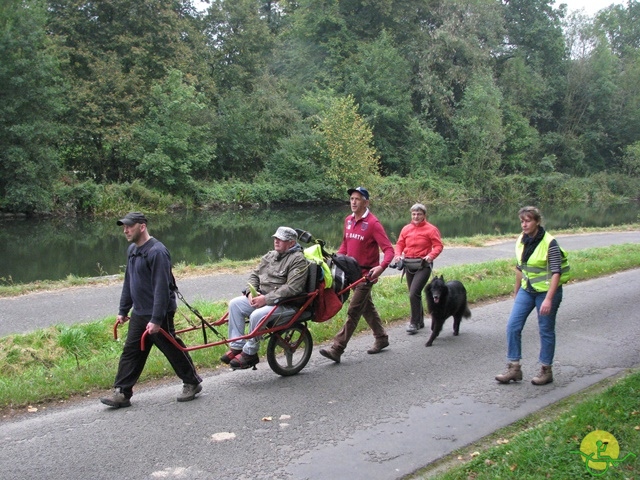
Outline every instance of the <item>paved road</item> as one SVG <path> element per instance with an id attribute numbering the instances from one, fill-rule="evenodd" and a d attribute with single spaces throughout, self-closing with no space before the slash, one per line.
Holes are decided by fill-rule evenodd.
<path id="1" fill-rule="evenodd" d="M 277 376 L 262 362 L 256 371 L 217 370 L 204 379 L 204 390 L 196 401 L 180 405 L 174 399 L 180 387 L 173 380 L 164 385 L 138 388 L 131 409 L 111 410 L 91 399 L 0 422 L 0 468 L 3 480 L 42 479 L 224 479 L 398 479 L 473 441 L 607 377 L 640 364 L 640 316 L 638 312 L 640 269 L 566 286 L 557 326 L 558 345 L 553 384 L 535 388 L 527 380 L 534 375 L 538 344 L 535 320 L 531 320 L 523 335 L 524 382 L 506 386 L 496 384 L 492 377 L 504 368 L 504 326 L 512 301 L 496 302 L 472 309 L 473 317 L 462 322 L 460 337 L 452 337 L 450 319 L 433 347 L 425 348 L 426 332 L 407 337 L 402 324 L 390 327 L 391 347 L 377 356 L 365 354 L 372 337 L 367 334 L 354 337 L 339 366 L 318 355 L 317 346 L 307 367 L 297 376 L 286 378 Z M 584 238 L 560 240 L 570 250 L 588 246 Z M 636 235 L 626 241 L 639 241 Z M 581 461 L 577 456 L 566 461 Z"/>
<path id="2" fill-rule="evenodd" d="M 0 336 L 16 333 L 22 333 L 54 324 L 72 324 L 90 321 L 116 315 L 121 287 L 121 283 L 108 286 L 92 287 L 80 287 L 48 292 L 42 292 L 11 298 L 0 298 Z M 228 300 L 237 295 L 246 285 L 247 275 L 211 275 L 207 276 L 178 279 L 178 284 L 181 292 L 190 303 L 202 299 L 211 301 L 216 300 Z M 477 248 L 446 248 L 436 261 L 435 268 L 457 264 L 476 263 L 505 258 L 513 258 L 513 241 L 487 247 Z M 570 251 L 584 248 L 626 243 L 640 243 L 640 231 L 628 232 L 562 236 L 557 237 L 563 247 Z M 398 274 L 398 271 L 388 269 L 386 274 Z"/>

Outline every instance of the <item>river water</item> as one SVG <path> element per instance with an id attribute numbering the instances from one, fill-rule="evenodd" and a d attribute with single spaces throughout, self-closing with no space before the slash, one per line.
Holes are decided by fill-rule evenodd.
<path id="1" fill-rule="evenodd" d="M 187 212 L 149 217 L 149 231 L 169 248 L 174 262 L 196 265 L 218 261 L 222 259 L 245 260 L 259 257 L 273 247 L 271 236 L 280 225 L 303 229 L 326 241 L 330 250 L 335 250 L 340 245 L 343 219 L 350 211 L 348 203 L 338 205 L 314 207 L 246 209 L 220 212 Z M 42 218 L 38 219 L 0 219 L 0 283 L 24 283 L 39 280 L 59 280 L 68 276 L 89 277 L 121 273 L 124 268 L 127 244 L 120 227 L 116 226 L 116 218 Z M 445 243 L 447 238 L 470 236 L 477 234 L 514 234 L 520 231 L 517 215 L 518 206 L 482 205 L 453 209 L 429 205 L 429 221 L 439 227 Z M 549 230 L 574 227 L 605 227 L 639 222 L 638 203 L 608 206 L 543 206 L 544 223 Z M 372 210 L 383 223 L 392 242 L 396 241 L 401 228 L 410 221 L 409 204 L 404 208 L 377 208 L 372 204 Z"/>

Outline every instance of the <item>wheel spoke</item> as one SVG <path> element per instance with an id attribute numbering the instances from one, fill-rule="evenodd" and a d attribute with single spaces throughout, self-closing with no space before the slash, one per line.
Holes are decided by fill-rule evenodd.
<path id="1" fill-rule="evenodd" d="M 292 327 L 285 331 L 272 334 L 267 349 L 267 357 L 270 366 L 274 372 L 284 376 L 289 376 L 298 373 L 308 362 L 313 347 L 311 334 L 303 323 Z"/>

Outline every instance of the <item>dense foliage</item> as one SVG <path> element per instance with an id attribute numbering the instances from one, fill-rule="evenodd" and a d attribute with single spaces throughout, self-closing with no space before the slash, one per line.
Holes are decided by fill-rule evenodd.
<path id="1" fill-rule="evenodd" d="M 301 202 L 343 198 L 346 187 L 363 183 L 396 197 L 399 184 L 425 197 L 495 198 L 549 197 L 594 200 L 593 194 L 638 198 L 640 187 L 640 3 L 634 0 L 602 10 L 593 18 L 566 15 L 565 6 L 546 0 L 211 0 L 202 12 L 189 0 L 8 0 L 0 8 L 0 210 L 10 212 L 95 212 L 116 204 L 146 204 L 141 196 L 166 196 L 165 205 L 211 206 L 228 203 Z"/>

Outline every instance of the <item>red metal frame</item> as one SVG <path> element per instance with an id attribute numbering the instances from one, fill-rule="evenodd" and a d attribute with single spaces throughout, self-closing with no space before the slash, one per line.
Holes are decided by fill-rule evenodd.
<path id="1" fill-rule="evenodd" d="M 113 329 L 114 340 L 118 340 L 118 334 L 117 330 L 119 326 L 124 324 L 125 323 L 129 320 L 129 317 L 124 317 L 124 322 L 121 323 L 118 321 L 115 322 Z"/>
<path id="2" fill-rule="evenodd" d="M 254 330 L 245 335 L 229 339 L 225 338 L 216 341 L 193 346 L 183 346 L 179 344 L 171 334 L 162 329 L 160 331 L 174 346 L 182 351 L 192 351 L 221 345 L 225 345 L 238 340 L 244 340 L 271 333 L 287 330 L 297 323 L 301 316 L 310 306 L 320 293 L 319 288 L 305 295 L 289 299 L 284 303 L 287 303 L 304 298 L 306 299 L 303 304 L 288 322 L 271 327 L 266 327 L 270 320 L 278 305 L 274 306 L 264 318 L 259 323 Z M 367 277 L 363 277 L 358 280 L 337 293 L 338 297 L 348 290 L 352 289 L 359 284 L 367 280 Z M 205 328 L 205 323 L 200 326 L 193 326 L 176 331 L 175 335 Z M 228 310 L 220 319 L 210 324 L 214 327 L 228 323 Z M 141 350 L 146 350 L 146 338 L 148 334 L 145 330 L 141 338 Z M 120 324 L 117 320 L 113 329 L 114 333 L 114 337 L 117 341 L 117 329 Z"/>

